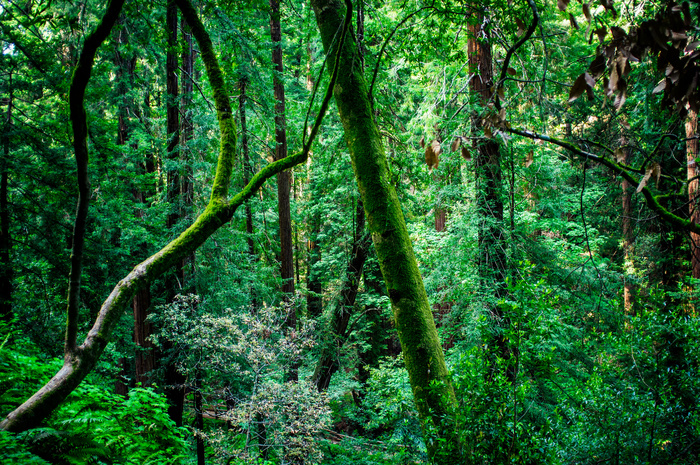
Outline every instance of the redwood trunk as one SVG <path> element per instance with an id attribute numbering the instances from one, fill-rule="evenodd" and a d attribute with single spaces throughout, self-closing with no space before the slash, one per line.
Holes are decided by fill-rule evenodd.
<path id="1" fill-rule="evenodd" d="M 477 203 L 479 219 L 478 233 L 479 255 L 479 273 L 481 280 L 482 293 L 487 300 L 486 304 L 494 320 L 494 326 L 505 329 L 509 324 L 508 316 L 504 315 L 498 302 L 507 296 L 506 281 L 507 274 L 506 241 L 504 235 L 504 206 L 502 196 L 502 183 L 501 156 L 499 144 L 491 138 L 477 142 L 475 159 Z M 470 82 L 471 89 L 479 96 L 482 106 L 482 112 L 493 111 L 487 108 L 493 97 L 493 63 L 489 36 L 484 15 L 480 13 L 475 24 L 469 26 L 470 32 L 468 50 L 470 70 L 474 75 Z M 509 359 L 511 350 L 502 330 L 495 330 L 495 355 L 505 360 Z M 474 117 L 471 126 L 478 131 L 486 130 L 479 117 Z M 514 370 L 510 367 L 507 371 L 508 378 L 514 380 Z"/>
<path id="2" fill-rule="evenodd" d="M 687 156 L 687 167 L 690 219 L 694 224 L 700 224 L 700 201 L 698 201 L 698 181 L 697 177 L 700 170 L 697 168 L 698 142 L 698 126 L 697 111 L 690 110 L 687 118 L 685 127 L 687 140 L 686 144 Z M 700 279 L 700 234 L 690 232 L 691 248 L 691 261 L 693 276 L 696 279 Z"/>
<path id="3" fill-rule="evenodd" d="M 13 271 L 10 252 L 11 250 L 10 231 L 9 227 L 10 221 L 8 195 L 8 187 L 10 152 L 10 136 L 12 128 L 12 113 L 13 101 L 12 78 L 12 72 L 11 70 L 8 77 L 9 83 L 9 92 L 8 105 L 3 133 L 3 151 L 2 160 L 0 160 L 0 318 L 7 322 L 11 321 L 13 314 L 12 309 Z"/>
<path id="4" fill-rule="evenodd" d="M 291 330 L 296 329 L 296 311 L 293 299 L 295 290 L 291 214 L 290 202 L 291 184 L 291 171 L 282 171 L 277 176 L 278 207 L 280 242 L 280 274 L 282 281 L 282 289 L 285 301 L 289 303 L 287 319 L 287 327 Z M 270 20 L 270 31 L 272 44 L 273 79 L 275 106 L 275 139 L 276 143 L 274 156 L 274 160 L 281 160 L 287 156 L 286 122 L 285 115 L 285 93 L 284 89 L 280 14 L 280 4 L 278 0 L 270 0 L 271 15 Z M 293 366 L 287 375 L 289 382 L 298 380 L 298 367 Z"/>

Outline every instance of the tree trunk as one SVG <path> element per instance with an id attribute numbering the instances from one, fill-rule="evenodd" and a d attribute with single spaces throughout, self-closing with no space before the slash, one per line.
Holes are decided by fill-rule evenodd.
<path id="1" fill-rule="evenodd" d="M 277 175 L 278 208 L 280 241 L 280 274 L 282 281 L 282 289 L 285 301 L 289 303 L 287 326 L 293 331 L 296 327 L 296 311 L 293 299 L 295 289 L 290 199 L 291 185 L 291 174 L 288 170 Z M 282 45 L 281 38 L 280 5 L 279 0 L 270 0 L 270 31 L 273 47 L 272 52 L 274 97 L 275 101 L 275 147 L 274 160 L 281 160 L 287 156 L 287 146 L 285 108 L 285 97 L 283 77 Z M 298 370 L 293 366 L 288 375 L 288 380 L 293 381 L 298 380 Z"/>
<path id="2" fill-rule="evenodd" d="M 506 242 L 504 235 L 504 206 L 502 196 L 502 179 L 500 146 L 492 137 L 484 141 L 477 141 L 475 149 L 476 191 L 476 202 L 479 218 L 478 234 L 479 256 L 479 272 L 482 292 L 496 329 L 491 336 L 495 341 L 495 355 L 504 360 L 508 360 L 511 350 L 504 332 L 509 325 L 509 319 L 502 311 L 497 302 L 507 296 L 506 282 L 507 273 Z M 474 75 L 470 82 L 470 87 L 480 99 L 483 111 L 490 111 L 486 106 L 494 97 L 493 67 L 490 40 L 484 16 L 482 12 L 477 17 L 475 23 L 469 26 L 470 34 L 468 45 L 468 55 L 470 70 Z M 478 116 L 473 118 L 472 127 L 478 132 L 491 130 L 482 124 L 482 120 Z M 510 368 L 506 371 L 509 379 L 514 380 L 514 370 Z"/>
<path id="3" fill-rule="evenodd" d="M 634 239 L 634 235 L 632 221 L 632 211 L 631 204 L 633 191 L 636 187 L 631 184 L 628 180 L 623 178 L 621 183 L 622 195 L 622 219 L 624 262 L 624 291 L 623 298 L 625 314 L 632 315 L 634 303 L 634 285 L 628 276 L 633 269 Z M 629 152 L 623 148 L 624 158 L 623 163 L 629 166 Z M 621 142 L 622 147 L 626 145 L 626 139 L 622 137 Z"/>
<path id="4" fill-rule="evenodd" d="M 332 46 L 336 32 L 341 29 L 345 9 L 339 0 L 313 0 L 312 4 L 325 49 L 333 64 L 338 57 L 341 71 L 334 89 L 334 94 L 363 203 L 369 230 L 371 234 L 388 291 L 408 373 L 421 423 L 429 456 L 434 462 L 448 464 L 463 463 L 454 413 L 456 401 L 427 297 L 416 261 L 396 192 L 389 181 L 390 177 L 382 140 L 374 120 L 368 96 L 368 88 L 361 70 L 357 48 L 353 36 L 348 36 L 340 53 Z"/>
<path id="5" fill-rule="evenodd" d="M 10 155 L 10 136 L 12 129 L 12 112 L 13 104 L 12 73 L 10 69 L 8 77 L 9 94 L 7 104 L 6 119 L 3 130 L 3 154 L 0 163 L 0 318 L 6 322 L 11 321 L 13 314 L 12 308 L 13 272 L 11 260 L 10 220 L 8 198 L 8 186 Z"/>
<path id="6" fill-rule="evenodd" d="M 359 285 L 371 240 L 369 235 L 365 233 L 365 216 L 362 201 L 358 199 L 357 206 L 357 218 L 351 255 L 351 259 L 347 266 L 339 300 L 333 310 L 331 325 L 332 340 L 323 348 L 312 379 L 319 391 L 326 390 L 334 373 L 339 369 L 338 358 L 339 349 L 343 346 L 348 335 L 346 334 L 348 325 L 356 299 Z"/>
<path id="7" fill-rule="evenodd" d="M 698 187 L 699 182 L 697 177 L 700 172 L 697 167 L 698 145 L 698 120 L 696 111 L 690 110 L 688 114 L 685 127 L 687 140 L 686 144 L 687 158 L 687 170 L 690 218 L 693 223 L 700 224 L 700 203 L 698 199 L 699 192 Z M 700 279 L 700 234 L 690 232 L 691 259 L 692 271 L 694 279 Z"/>
<path id="8" fill-rule="evenodd" d="M 178 19 L 177 6 L 174 0 L 169 0 L 167 4 L 166 17 L 166 29 L 168 49 L 166 56 L 166 120 L 168 140 L 167 157 L 175 167 L 167 171 L 167 190 L 166 195 L 170 210 L 167 221 L 167 226 L 170 230 L 177 224 L 181 217 L 181 182 L 180 169 L 181 147 L 179 110 L 178 59 L 177 49 L 178 39 Z M 165 393 L 169 403 L 168 414 L 178 427 L 183 425 L 183 417 L 185 397 L 185 377 L 178 371 L 175 357 L 177 348 L 171 341 L 165 341 L 163 349 L 165 353 L 161 360 L 165 367 L 164 372 Z M 184 282 L 184 268 L 180 261 L 166 280 L 166 291 L 169 301 L 172 301 Z"/>

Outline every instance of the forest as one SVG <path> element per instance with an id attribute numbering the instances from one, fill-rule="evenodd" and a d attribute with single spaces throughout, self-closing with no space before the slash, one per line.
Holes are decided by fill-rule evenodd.
<path id="1" fill-rule="evenodd" d="M 228 465 L 455 464 L 697 464 L 700 456 L 700 171 L 697 167 L 700 94 L 700 4 L 667 0 L 237 0 L 0 0 L 0 461 L 4 464 L 224 464 Z"/>

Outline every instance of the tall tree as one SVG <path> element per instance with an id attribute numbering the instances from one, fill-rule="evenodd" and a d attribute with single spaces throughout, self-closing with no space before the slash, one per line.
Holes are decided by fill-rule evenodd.
<path id="1" fill-rule="evenodd" d="M 687 171 L 690 220 L 695 224 L 700 224 L 700 204 L 698 196 L 700 196 L 698 176 L 700 173 L 697 166 L 698 146 L 698 121 L 697 112 L 692 109 L 688 113 L 685 126 L 686 136 Z M 694 232 L 690 232 L 691 264 L 693 277 L 700 280 L 700 235 Z"/>
<path id="2" fill-rule="evenodd" d="M 374 119 L 367 86 L 359 64 L 359 55 L 354 39 L 349 35 L 341 49 L 334 38 L 343 25 L 344 6 L 339 0 L 314 0 L 312 4 L 326 53 L 332 63 L 337 59 L 342 70 L 334 87 L 334 95 L 363 203 L 367 221 L 390 298 L 405 362 L 422 426 L 429 455 L 434 462 L 448 464 L 463 463 L 454 411 L 456 400 L 433 318 L 396 192 L 391 183 L 382 140 Z"/>
<path id="3" fill-rule="evenodd" d="M 499 143 L 490 135 L 492 128 L 482 122 L 488 120 L 485 113 L 491 111 L 495 94 L 494 87 L 493 61 L 490 32 L 484 10 L 479 8 L 475 20 L 469 27 L 468 57 L 470 70 L 474 75 L 470 82 L 470 87 L 480 101 L 481 111 L 473 117 L 472 126 L 477 132 L 484 132 L 487 136 L 486 140 L 477 139 L 476 145 L 475 164 L 477 185 L 476 190 L 476 201 L 479 218 L 478 234 L 479 250 L 479 271 L 483 296 L 487 301 L 487 307 L 494 318 L 496 355 L 504 359 L 508 358 L 508 341 L 503 333 L 509 324 L 508 316 L 503 314 L 498 301 L 507 295 L 506 285 L 507 267 L 505 231 L 503 223 L 504 211 L 502 184 L 501 153 Z M 513 370 L 508 370 L 508 375 L 512 379 L 514 374 Z"/>
<path id="4" fill-rule="evenodd" d="M 293 331 L 296 327 L 296 309 L 293 301 L 295 286 L 290 198 L 291 190 L 291 171 L 282 171 L 277 176 L 278 211 L 279 221 L 280 247 L 280 276 L 282 280 L 282 289 L 285 301 L 290 303 L 288 311 L 287 322 L 288 327 Z M 284 70 L 282 49 L 280 0 L 270 0 L 270 33 L 272 44 L 273 81 L 275 104 L 275 144 L 274 160 L 284 159 L 287 155 L 287 141 L 285 107 L 285 95 L 283 74 Z M 294 381 L 298 380 L 298 373 L 296 368 L 292 368 L 288 374 L 289 379 Z"/>
<path id="5" fill-rule="evenodd" d="M 170 229 L 174 228 L 181 218 L 181 152 L 180 119 L 178 65 L 178 8 L 174 0 L 168 0 L 166 8 L 166 22 L 165 27 L 167 40 L 166 63 L 166 125 L 167 143 L 166 156 L 171 167 L 166 173 L 166 194 L 170 210 L 167 220 L 166 226 Z M 178 369 L 174 359 L 177 348 L 170 340 L 164 343 L 165 356 L 162 360 L 165 365 L 164 376 L 165 390 L 169 403 L 168 414 L 177 426 L 182 426 L 185 398 L 185 377 Z M 174 299 L 185 279 L 183 263 L 178 263 L 166 279 L 166 286 L 169 300 Z"/>
<path id="6" fill-rule="evenodd" d="M 11 260 L 10 218 L 9 209 L 9 194 L 8 189 L 10 158 L 10 139 L 12 132 L 12 111 L 14 99 L 12 76 L 13 72 L 11 65 L 7 72 L 8 88 L 5 102 L 7 107 L 3 124 L 2 153 L 0 160 L 0 318 L 5 321 L 11 320 L 13 315 L 12 307 L 13 271 Z"/>

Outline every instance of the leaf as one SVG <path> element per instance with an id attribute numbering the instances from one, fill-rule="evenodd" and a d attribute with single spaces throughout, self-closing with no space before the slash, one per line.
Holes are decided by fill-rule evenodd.
<path id="1" fill-rule="evenodd" d="M 636 191 L 638 193 L 642 191 L 644 187 L 646 187 L 648 183 L 653 175 L 658 186 L 659 181 L 661 173 L 661 167 L 657 162 L 653 162 L 650 166 L 646 168 L 644 177 L 642 179 Z"/>
<path id="2" fill-rule="evenodd" d="M 666 88 L 667 82 L 666 78 L 662 79 L 652 91 L 652 94 L 656 94 L 661 92 L 665 90 Z"/>
<path id="3" fill-rule="evenodd" d="M 579 76 L 574 83 L 570 91 L 569 96 L 568 103 L 571 103 L 580 97 L 586 90 L 587 85 L 586 80 L 585 73 Z"/>
<path id="4" fill-rule="evenodd" d="M 617 110 L 618 109 L 625 103 L 626 99 L 626 91 L 622 91 L 617 94 L 614 102 L 614 106 Z"/>
<path id="5" fill-rule="evenodd" d="M 425 138 L 426 137 L 422 136 L 419 142 L 419 144 L 421 148 L 425 148 Z"/>
<path id="6" fill-rule="evenodd" d="M 461 139 L 460 137 L 456 137 L 451 145 L 451 151 L 453 152 L 457 150 L 460 147 L 461 143 Z"/>
<path id="7" fill-rule="evenodd" d="M 527 155 L 526 157 L 525 166 L 527 168 L 531 166 L 534 161 L 534 154 L 533 150 L 530 150 Z"/>
<path id="8" fill-rule="evenodd" d="M 512 76 L 514 76 L 518 73 L 517 72 L 514 68 L 510 67 L 507 69 L 507 73 Z"/>
<path id="9" fill-rule="evenodd" d="M 602 28 L 599 28 L 594 31 L 598 37 L 601 44 L 603 43 L 607 34 L 607 29 L 604 27 L 600 27 Z"/>
<path id="10" fill-rule="evenodd" d="M 647 169 L 644 176 L 641 180 L 636 190 L 636 193 L 640 193 L 647 184 L 651 176 L 651 171 L 648 167 Z"/>
<path id="11" fill-rule="evenodd" d="M 566 9 L 568 5 L 570 0 L 557 0 L 557 4 L 558 8 L 562 11 L 566 11 Z"/>
<path id="12" fill-rule="evenodd" d="M 590 10 L 590 6 L 588 3 L 584 3 L 582 6 L 583 13 L 589 23 L 590 23 L 592 19 Z"/>
<path id="13" fill-rule="evenodd" d="M 488 126 L 484 128 L 484 135 L 489 139 L 491 139 L 493 137 L 493 133 L 490 127 L 488 127 Z"/>
<path id="14" fill-rule="evenodd" d="M 625 154 L 626 153 L 622 150 L 623 149 L 618 147 L 615 151 L 614 153 L 616 162 L 618 163 L 622 163 L 624 162 L 626 157 Z"/>
<path id="15" fill-rule="evenodd" d="M 693 41 L 687 45 L 685 49 L 685 53 L 689 53 L 696 49 L 700 43 L 700 41 Z"/>
<path id="16" fill-rule="evenodd" d="M 440 144 L 437 140 L 433 140 L 430 144 L 425 147 L 425 160 L 428 167 L 431 171 L 438 166 L 439 160 L 439 156 L 442 151 Z"/>
<path id="17" fill-rule="evenodd" d="M 599 77 L 604 73 L 605 69 L 605 62 L 606 60 L 604 55 L 598 55 L 590 65 L 588 70 L 595 80 Z"/>
<path id="18" fill-rule="evenodd" d="M 518 37 L 524 34 L 527 30 L 527 28 L 523 21 L 519 18 L 516 18 L 515 21 L 518 28 L 517 33 L 516 33 Z"/>
<path id="19" fill-rule="evenodd" d="M 462 146 L 461 151 L 461 155 L 464 159 L 468 161 L 472 159 L 471 154 L 466 146 Z"/>

